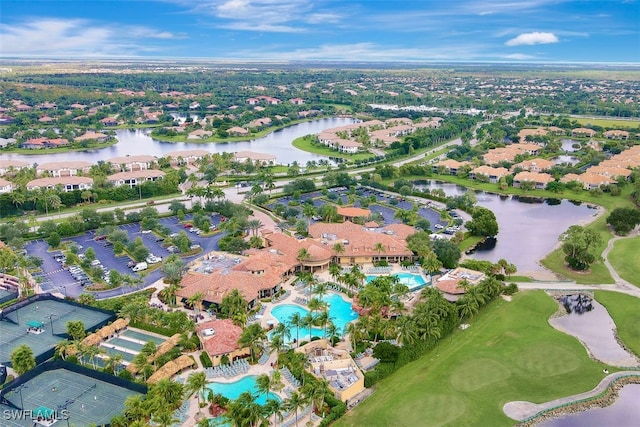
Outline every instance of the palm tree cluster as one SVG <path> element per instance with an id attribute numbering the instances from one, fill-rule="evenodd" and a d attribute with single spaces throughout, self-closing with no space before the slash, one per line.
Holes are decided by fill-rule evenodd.
<path id="1" fill-rule="evenodd" d="M 116 416 L 111 419 L 111 426 L 116 427 L 147 426 L 150 421 L 159 426 L 168 427 L 180 422 L 174 415 L 174 411 L 180 406 L 186 395 L 193 393 L 192 386 L 200 384 L 188 383 L 186 387 L 179 383 L 167 379 L 163 379 L 150 387 L 146 396 L 142 395 L 136 395 L 128 397 L 125 401 L 125 411 L 120 415 Z"/>
<path id="2" fill-rule="evenodd" d="M 351 290 L 355 291 L 361 288 L 367 276 L 362 271 L 361 267 L 357 265 L 352 265 L 349 271 L 343 272 L 341 266 L 335 263 L 329 264 L 329 274 L 336 283 L 342 285 Z M 341 243 L 334 245 L 334 249 L 338 254 L 341 246 L 343 252 L 344 250 Z"/>

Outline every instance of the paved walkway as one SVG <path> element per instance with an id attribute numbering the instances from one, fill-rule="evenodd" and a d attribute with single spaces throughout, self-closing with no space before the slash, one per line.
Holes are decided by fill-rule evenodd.
<path id="1" fill-rule="evenodd" d="M 593 397 L 601 393 L 614 381 L 618 379 L 629 375 L 640 376 L 640 372 L 636 371 L 622 371 L 610 374 L 603 379 L 595 388 L 587 392 L 574 395 L 554 400 L 540 404 L 536 404 L 528 401 L 519 401 L 509 402 L 504 405 L 503 410 L 506 415 L 511 418 L 518 421 L 523 421 L 528 419 L 543 411 L 547 411 L 554 408 L 572 403 L 581 400 Z"/>

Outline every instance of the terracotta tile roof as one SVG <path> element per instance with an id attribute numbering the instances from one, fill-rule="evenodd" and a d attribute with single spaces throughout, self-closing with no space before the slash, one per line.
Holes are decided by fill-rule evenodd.
<path id="1" fill-rule="evenodd" d="M 485 165 L 474 168 L 471 172 L 475 174 L 480 174 L 488 176 L 493 176 L 500 177 L 508 175 L 509 173 L 507 169 L 502 167 L 496 168 Z"/>
<path id="2" fill-rule="evenodd" d="M 538 183 L 548 183 L 554 181 L 554 178 L 550 175 L 546 173 L 540 173 L 534 172 L 524 171 L 519 173 L 514 176 L 514 181 L 528 181 Z"/>
<path id="3" fill-rule="evenodd" d="M 249 151 L 241 151 L 234 153 L 235 159 L 246 159 L 266 161 L 271 161 L 276 159 L 276 156 L 271 154 L 265 153 L 261 153 Z"/>
<path id="4" fill-rule="evenodd" d="M 133 155 L 129 156 L 123 156 L 111 158 L 106 161 L 115 165 L 135 163 L 149 163 L 154 161 L 157 159 L 156 156 L 150 155 Z"/>
<path id="5" fill-rule="evenodd" d="M 371 210 L 354 207 L 347 207 L 337 206 L 337 214 L 349 218 L 358 217 L 362 216 L 367 217 L 371 214 Z"/>
<path id="6" fill-rule="evenodd" d="M 194 149 L 192 150 L 182 150 L 169 152 L 164 154 L 165 157 L 176 159 L 179 157 L 185 158 L 192 157 L 203 157 L 210 154 L 210 152 L 206 150 Z"/>
<path id="7" fill-rule="evenodd" d="M 210 274 L 206 274 L 191 272 L 185 274 L 180 284 L 182 288 L 175 294 L 186 299 L 200 291 L 204 296 L 204 300 L 211 303 L 220 304 L 225 296 L 229 294 L 232 290 L 237 289 L 247 302 L 252 301 L 259 297 L 259 291 L 272 289 L 282 281 L 282 277 L 270 271 L 263 274 L 253 274 L 247 271 L 219 270 Z"/>
<path id="8" fill-rule="evenodd" d="M 529 170 L 533 169 L 544 170 L 552 168 L 556 164 L 552 161 L 540 158 L 535 158 L 533 159 L 525 160 L 513 166 L 515 167 L 519 167 L 525 170 Z"/>
<path id="9" fill-rule="evenodd" d="M 59 185 L 72 185 L 89 184 L 89 185 L 93 183 L 93 179 L 89 177 L 73 176 L 69 176 L 65 177 L 54 177 L 40 178 L 30 181 L 26 185 L 27 189 L 38 187 L 47 187 Z"/>
<path id="10" fill-rule="evenodd" d="M 464 294 L 465 290 L 460 286 L 458 286 L 459 281 L 454 279 L 447 279 L 445 280 L 438 280 L 436 283 L 436 287 L 443 292 L 449 294 L 457 295 Z"/>
<path id="11" fill-rule="evenodd" d="M 377 222 L 373 221 L 369 221 L 364 224 L 365 227 L 370 228 L 378 228 L 379 226 L 379 224 Z"/>
<path id="12" fill-rule="evenodd" d="M 108 135 L 103 133 L 99 133 L 90 131 L 88 131 L 84 134 L 74 138 L 77 141 L 81 141 L 95 139 L 100 139 L 107 138 L 110 136 Z"/>
<path id="13" fill-rule="evenodd" d="M 107 179 L 110 181 L 116 181 L 137 178 L 147 178 L 145 179 L 163 177 L 167 174 L 161 170 L 149 169 L 148 170 L 132 171 L 119 172 L 108 176 Z"/>
<path id="14" fill-rule="evenodd" d="M 94 164 L 87 161 L 63 161 L 61 162 L 50 162 L 41 164 L 37 166 L 37 171 L 56 171 L 62 169 L 88 169 Z"/>
<path id="15" fill-rule="evenodd" d="M 0 159 L 0 169 L 7 169 L 11 167 L 18 169 L 29 166 L 29 163 L 27 162 L 22 161 L 18 160 L 10 160 Z"/>
<path id="16" fill-rule="evenodd" d="M 234 324 L 231 319 L 216 319 L 197 325 L 196 330 L 202 341 L 205 349 L 210 356 L 217 356 L 227 354 L 239 349 L 238 345 L 238 341 L 242 333 L 242 329 Z M 209 337 L 202 335 L 202 331 L 206 329 L 212 329 L 216 332 L 213 336 Z"/>

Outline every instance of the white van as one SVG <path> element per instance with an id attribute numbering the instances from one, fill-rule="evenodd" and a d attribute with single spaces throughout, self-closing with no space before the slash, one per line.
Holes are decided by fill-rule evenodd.
<path id="1" fill-rule="evenodd" d="M 141 262 L 137 264 L 132 268 L 132 271 L 136 272 L 145 270 L 149 267 L 148 266 L 146 262 Z"/>

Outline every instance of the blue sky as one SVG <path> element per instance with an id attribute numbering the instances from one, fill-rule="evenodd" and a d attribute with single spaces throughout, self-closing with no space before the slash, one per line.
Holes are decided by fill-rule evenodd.
<path id="1" fill-rule="evenodd" d="M 640 63 L 640 4 L 638 0 L 581 1 L 559 0 L 254 0 L 108 0 L 104 1 L 44 0 L 3 0 L 0 4 L 0 57 L 115 58 L 119 57 L 194 58 L 241 61 L 245 60 L 290 61 L 295 60 L 366 61 L 414 61 L 591 62 Z"/>

